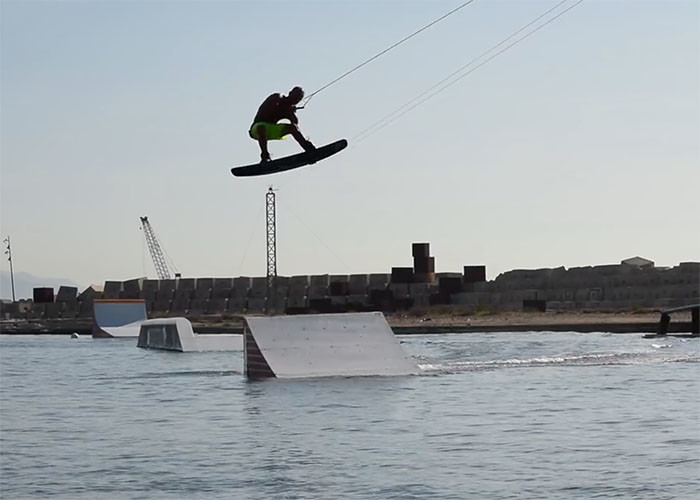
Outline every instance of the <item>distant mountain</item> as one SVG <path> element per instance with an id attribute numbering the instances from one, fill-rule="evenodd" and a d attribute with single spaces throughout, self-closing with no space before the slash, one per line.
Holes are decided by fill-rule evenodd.
<path id="1" fill-rule="evenodd" d="M 14 278 L 15 296 L 17 300 L 31 298 L 33 297 L 33 288 L 38 287 L 50 287 L 54 289 L 54 293 L 57 293 L 60 286 L 74 286 L 79 288 L 78 293 L 82 291 L 79 286 L 71 280 L 62 278 L 52 278 L 38 277 L 25 272 L 14 272 Z M 9 271 L 0 271 L 0 299 L 12 300 L 12 295 L 11 277 Z"/>

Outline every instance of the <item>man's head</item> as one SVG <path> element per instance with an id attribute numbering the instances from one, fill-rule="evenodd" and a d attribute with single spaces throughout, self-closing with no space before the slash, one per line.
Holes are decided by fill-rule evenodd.
<path id="1" fill-rule="evenodd" d="M 296 86 L 289 92 L 288 97 L 292 104 L 294 105 L 298 103 L 302 100 L 304 96 L 304 92 L 302 88 L 297 86 Z"/>

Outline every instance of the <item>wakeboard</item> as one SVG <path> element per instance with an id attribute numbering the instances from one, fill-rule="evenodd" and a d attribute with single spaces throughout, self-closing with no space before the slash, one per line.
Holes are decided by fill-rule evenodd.
<path id="1" fill-rule="evenodd" d="M 231 171 L 234 176 L 240 177 L 265 175 L 282 172 L 315 163 L 337 153 L 346 148 L 348 143 L 346 139 L 342 139 L 337 141 L 312 150 L 289 156 L 264 162 L 232 168 Z"/>

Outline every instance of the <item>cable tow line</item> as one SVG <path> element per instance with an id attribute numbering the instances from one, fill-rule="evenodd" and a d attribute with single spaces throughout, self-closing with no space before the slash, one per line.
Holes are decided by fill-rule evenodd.
<path id="1" fill-rule="evenodd" d="M 323 86 L 306 97 L 302 103 L 303 104 L 295 109 L 303 109 L 312 97 L 351 74 L 400 45 L 427 29 L 472 3 L 477 0 L 468 0 L 445 14 L 402 39 L 356 66 Z"/>

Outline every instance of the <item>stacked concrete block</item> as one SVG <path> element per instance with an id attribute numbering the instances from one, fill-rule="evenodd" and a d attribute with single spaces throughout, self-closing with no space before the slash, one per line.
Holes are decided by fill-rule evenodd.
<path id="1" fill-rule="evenodd" d="M 76 301 L 74 302 L 65 302 L 61 303 L 62 307 L 61 313 L 61 317 L 67 319 L 73 319 L 77 317 L 79 312 L 80 303 Z"/>
<path id="2" fill-rule="evenodd" d="M 308 292 L 309 301 L 319 299 L 326 299 L 329 295 L 328 286 L 329 288 L 330 276 L 328 275 L 314 275 L 310 277 Z"/>
<path id="3" fill-rule="evenodd" d="M 77 291 L 78 291 L 77 287 L 67 286 L 60 286 L 57 294 L 55 300 L 57 302 L 77 302 Z"/>
<path id="4" fill-rule="evenodd" d="M 331 275 L 329 278 L 329 283 L 328 292 L 329 296 L 345 296 L 349 294 L 349 275 Z"/>
<path id="5" fill-rule="evenodd" d="M 410 283 L 414 281 L 414 271 L 413 267 L 392 267 L 391 274 L 390 282 L 398 284 L 405 284 Z"/>
<path id="6" fill-rule="evenodd" d="M 211 299 L 226 299 L 230 297 L 232 292 L 233 284 L 233 278 L 215 278 L 211 292 Z"/>
<path id="7" fill-rule="evenodd" d="M 265 299 L 267 295 L 267 277 L 254 277 L 251 282 L 251 286 L 248 293 L 248 297 L 251 299 L 257 299 L 255 300 Z"/>
<path id="8" fill-rule="evenodd" d="M 141 284 L 141 289 L 140 294 L 138 298 L 144 299 L 147 304 L 153 302 L 156 298 L 158 290 L 159 284 L 159 280 L 151 280 L 145 279 Z"/>
<path id="9" fill-rule="evenodd" d="M 122 282 L 116 281 L 105 281 L 103 289 L 102 298 L 107 299 L 120 299 L 120 294 L 122 290 Z"/>
<path id="10" fill-rule="evenodd" d="M 242 314 L 246 312 L 247 304 L 247 297 L 243 296 L 236 296 L 234 295 L 228 299 L 227 304 L 227 312 L 235 314 Z"/>
<path id="11" fill-rule="evenodd" d="M 125 281 L 122 284 L 122 291 L 119 298 L 126 299 L 138 299 L 141 291 L 141 287 L 143 280 L 142 278 L 138 278 Z"/>
<path id="12" fill-rule="evenodd" d="M 79 302 L 79 305 L 77 317 L 80 318 L 91 318 L 93 315 L 93 300 L 85 300 Z"/>
<path id="13" fill-rule="evenodd" d="M 176 279 L 168 279 L 164 280 L 159 280 L 158 292 L 155 299 L 160 301 L 165 300 L 172 300 L 178 287 Z"/>
<path id="14" fill-rule="evenodd" d="M 249 314 L 261 314 L 265 312 L 266 301 L 265 297 L 250 297 L 248 299 L 246 312 Z"/>
<path id="15" fill-rule="evenodd" d="M 391 291 L 394 298 L 399 300 L 406 299 L 410 297 L 409 287 L 409 283 L 395 283 L 393 282 L 388 285 L 388 290 Z"/>
<path id="16" fill-rule="evenodd" d="M 225 314 L 228 310 L 228 298 L 213 298 L 206 302 L 205 314 L 210 315 L 221 315 Z"/>
<path id="17" fill-rule="evenodd" d="M 369 276 L 366 274 L 353 274 L 348 277 L 349 289 L 349 295 L 365 295 L 368 293 L 369 285 Z"/>
<path id="18" fill-rule="evenodd" d="M 385 290 L 391 281 L 391 274 L 387 273 L 373 273 L 368 275 L 368 287 L 369 291 L 374 290 Z"/>
<path id="19" fill-rule="evenodd" d="M 188 308 L 187 316 L 191 317 L 195 317 L 204 315 L 208 300 L 206 299 L 195 299 L 190 300 L 189 310 Z"/>
<path id="20" fill-rule="evenodd" d="M 29 310 L 27 314 L 27 319 L 31 320 L 35 320 L 44 319 L 46 311 L 46 303 L 41 303 L 31 302 Z"/>
<path id="21" fill-rule="evenodd" d="M 252 284 L 252 279 L 249 277 L 237 277 L 233 279 L 232 289 L 229 298 L 238 300 L 243 299 L 244 302 L 247 297 Z M 229 304 L 229 310 L 231 307 Z"/>
<path id="22" fill-rule="evenodd" d="M 303 309 L 308 307 L 308 303 L 307 296 L 299 290 L 290 289 L 290 293 L 287 299 L 287 308 L 292 309 Z"/>
<path id="23" fill-rule="evenodd" d="M 176 295 L 174 299 L 170 303 L 168 312 L 173 316 L 184 316 L 189 311 L 190 305 L 191 300 L 186 297 Z"/>
<path id="24" fill-rule="evenodd" d="M 61 310 L 61 303 L 51 302 L 53 303 L 46 303 L 45 308 L 44 317 L 47 319 L 59 319 Z"/>
<path id="25" fill-rule="evenodd" d="M 306 295 L 310 280 L 309 275 L 297 275 L 295 276 L 291 276 L 288 283 L 290 291 L 290 293 L 300 294 Z"/>

